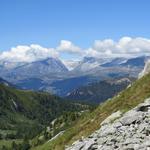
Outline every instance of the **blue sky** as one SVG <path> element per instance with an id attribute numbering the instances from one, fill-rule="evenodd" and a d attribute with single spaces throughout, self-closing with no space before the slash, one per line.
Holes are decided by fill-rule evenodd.
<path id="1" fill-rule="evenodd" d="M 137 37 L 141 37 L 150 38 L 150 0 L 0 0 L 0 50 L 7 50 L 14 46 L 21 45 L 39 44 L 45 47 L 56 47 L 61 40 L 67 40 L 71 41 L 75 44 L 83 48 L 89 47 L 93 44 L 94 40 L 99 40 L 106 39 L 110 38 L 114 40 L 117 40 L 124 36 Z"/>

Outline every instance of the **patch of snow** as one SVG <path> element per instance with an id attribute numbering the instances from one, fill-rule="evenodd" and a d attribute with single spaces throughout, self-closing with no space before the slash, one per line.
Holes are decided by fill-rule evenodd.
<path id="1" fill-rule="evenodd" d="M 148 60 L 145 64 L 145 66 L 142 72 L 138 74 L 140 75 L 137 77 L 140 78 L 149 73 L 150 73 L 150 60 Z"/>
<path id="2" fill-rule="evenodd" d="M 59 136 L 63 134 L 65 132 L 63 131 L 60 132 L 52 138 L 51 139 L 47 141 L 47 143 L 55 139 Z"/>
<path id="3" fill-rule="evenodd" d="M 97 67 L 100 65 L 98 62 L 91 63 L 87 62 L 88 63 L 84 63 L 81 67 L 82 72 L 83 71 L 87 71 Z"/>
<path id="4" fill-rule="evenodd" d="M 93 92 L 89 90 L 88 89 L 88 94 L 93 95 Z"/>
<path id="5" fill-rule="evenodd" d="M 85 94 L 83 92 L 79 92 L 80 96 L 81 95 Z"/>
<path id="6" fill-rule="evenodd" d="M 12 99 L 11 100 L 13 103 L 16 109 L 18 108 L 18 106 L 16 102 Z"/>

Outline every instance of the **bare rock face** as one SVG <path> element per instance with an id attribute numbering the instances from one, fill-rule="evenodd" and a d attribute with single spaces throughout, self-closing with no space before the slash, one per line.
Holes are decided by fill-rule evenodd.
<path id="1" fill-rule="evenodd" d="M 121 117 L 121 113 L 122 115 L 121 111 L 118 111 L 112 114 L 104 120 L 101 124 L 101 126 L 106 125 L 104 124 L 109 124 L 110 123 L 114 121 L 112 120 L 114 120 Z"/>
<path id="2" fill-rule="evenodd" d="M 143 70 L 139 75 L 139 79 L 140 78 L 149 73 L 150 73 L 150 60 L 148 60 L 145 65 L 144 69 Z"/>
<path id="3" fill-rule="evenodd" d="M 66 148 L 66 150 L 130 150 L 146 150 L 150 149 L 150 98 L 145 100 L 145 102 L 139 105 L 138 106 L 122 115 L 120 111 L 114 113 L 106 119 L 101 123 L 101 128 L 95 132 L 87 138 L 81 140 L 76 142 L 70 147 Z M 113 118 L 113 122 L 112 124 L 112 120 Z"/>

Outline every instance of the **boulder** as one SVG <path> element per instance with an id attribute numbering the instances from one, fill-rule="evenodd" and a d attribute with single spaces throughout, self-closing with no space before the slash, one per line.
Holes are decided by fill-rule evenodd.
<path id="1" fill-rule="evenodd" d="M 122 113 L 120 112 L 122 111 L 119 111 L 115 112 L 105 119 L 100 125 L 102 126 L 110 123 L 114 121 L 115 119 L 120 118 Z"/>
<path id="2" fill-rule="evenodd" d="M 129 125 L 133 123 L 134 125 L 137 121 L 138 122 L 142 120 L 144 116 L 143 112 L 138 112 L 134 110 L 131 110 L 131 111 L 125 114 L 120 120 L 120 121 L 122 124 L 123 125 Z"/>
<path id="3" fill-rule="evenodd" d="M 69 149 L 65 149 L 68 150 L 115 150 L 113 149 L 120 150 L 146 150 L 150 149 L 150 108 L 150 99 L 146 99 L 146 101 L 133 109 L 123 114 L 119 111 L 116 112 L 111 115 L 104 120 L 101 124 L 101 128 L 96 131 L 90 136 L 88 138 L 84 138 L 82 141 L 78 141 L 72 145 Z"/>

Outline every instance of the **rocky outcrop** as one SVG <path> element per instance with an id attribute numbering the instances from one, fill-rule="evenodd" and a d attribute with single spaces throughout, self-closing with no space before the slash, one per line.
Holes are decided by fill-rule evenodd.
<path id="1" fill-rule="evenodd" d="M 113 114 L 106 119 L 101 123 L 101 128 L 95 132 L 87 138 L 74 142 L 71 147 L 66 148 L 66 150 L 117 150 L 149 150 L 150 148 L 150 98 L 145 100 L 145 102 L 139 105 L 138 106 L 122 115 L 119 111 Z"/>
<path id="2" fill-rule="evenodd" d="M 150 73 L 150 60 L 148 60 L 145 64 L 145 66 L 143 70 L 139 75 L 139 79 L 140 78 L 149 73 Z"/>

